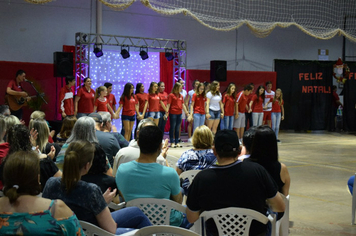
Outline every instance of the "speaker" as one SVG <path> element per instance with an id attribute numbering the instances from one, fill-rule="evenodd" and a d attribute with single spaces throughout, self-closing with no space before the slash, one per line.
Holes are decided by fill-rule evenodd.
<path id="1" fill-rule="evenodd" d="M 210 61 L 210 80 L 211 82 L 215 80 L 218 81 L 226 81 L 227 79 L 227 61 L 222 61 L 217 60 L 213 61 Z"/>
<path id="2" fill-rule="evenodd" d="M 73 76 L 73 53 L 69 52 L 54 52 L 53 55 L 54 73 L 54 77 L 60 77 Z"/>

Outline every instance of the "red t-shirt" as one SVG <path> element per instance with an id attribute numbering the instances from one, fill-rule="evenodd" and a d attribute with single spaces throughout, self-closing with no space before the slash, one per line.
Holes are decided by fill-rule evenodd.
<path id="1" fill-rule="evenodd" d="M 89 93 L 85 87 L 83 87 L 79 89 L 77 95 L 80 99 L 78 103 L 78 113 L 92 113 L 93 111 L 94 105 L 94 101 L 95 91 L 92 89 L 91 88 Z"/>
<path id="2" fill-rule="evenodd" d="M 261 96 L 257 100 L 257 96 L 258 95 L 254 94 L 251 100 L 252 102 L 253 100 L 252 111 L 252 112 L 259 113 L 263 112 L 263 100 Z"/>
<path id="3" fill-rule="evenodd" d="M 73 96 L 73 92 L 72 88 L 67 88 L 69 87 L 65 86 L 61 88 L 59 95 L 59 112 L 61 115 L 63 111 L 67 116 L 71 116 L 74 115 L 74 109 Z"/>
<path id="4" fill-rule="evenodd" d="M 160 96 L 159 98 L 158 94 L 149 94 L 148 97 L 148 103 L 149 107 L 148 111 L 151 112 L 156 112 L 160 111 Z"/>
<path id="5" fill-rule="evenodd" d="M 246 111 L 246 106 L 248 99 L 244 94 L 244 91 L 242 91 L 237 94 L 236 104 L 237 102 L 238 104 L 238 112 L 241 113 L 245 113 Z"/>
<path id="6" fill-rule="evenodd" d="M 136 96 L 132 95 L 130 99 L 127 99 L 127 97 L 121 97 L 119 104 L 122 105 L 123 105 L 122 114 L 123 115 L 130 116 L 134 116 L 136 112 L 135 107 L 136 104 L 138 104 L 138 102 L 136 98 Z"/>
<path id="7" fill-rule="evenodd" d="M 168 97 L 168 104 L 170 104 L 169 114 L 175 114 L 177 115 L 182 114 L 183 100 L 183 96 L 181 94 L 175 95 L 177 94 L 170 93 Z"/>
<path id="8" fill-rule="evenodd" d="M 149 94 L 146 93 L 138 93 L 135 95 L 137 100 L 139 104 L 139 112 L 141 112 L 142 113 L 146 102 L 148 99 L 147 95 Z"/>
<path id="9" fill-rule="evenodd" d="M 273 103 L 273 99 L 269 100 L 272 102 L 272 112 L 278 113 L 281 112 L 281 106 L 284 105 L 284 101 L 282 99 L 281 105 L 279 105 L 279 101 L 277 100 L 276 99 Z"/>
<path id="10" fill-rule="evenodd" d="M 224 110 L 224 116 L 233 116 L 234 114 L 235 105 L 235 101 L 233 97 L 227 94 L 225 94 L 223 98 Z"/>
<path id="11" fill-rule="evenodd" d="M 192 98 L 192 102 L 194 102 L 194 108 L 193 106 L 194 113 L 203 114 L 205 114 L 205 104 L 207 100 L 207 98 L 202 96 L 201 94 L 197 96 L 197 95 L 198 94 L 194 93 Z"/>
<path id="12" fill-rule="evenodd" d="M 17 85 L 16 80 L 13 80 L 9 81 L 9 82 L 7 86 L 8 87 L 15 91 L 19 92 L 23 92 L 23 90 L 21 86 L 21 82 L 19 85 Z"/>
<path id="13" fill-rule="evenodd" d="M 113 107 L 113 106 L 117 104 L 116 99 L 114 95 L 110 93 L 110 94 L 106 96 L 108 103 L 113 110 L 114 110 Z"/>
<path id="14" fill-rule="evenodd" d="M 158 94 L 161 100 L 164 104 L 166 107 L 168 100 L 168 94 L 165 92 L 162 92 L 158 93 Z M 160 110 L 162 112 L 164 112 L 165 111 L 161 105 Z"/>
<path id="15" fill-rule="evenodd" d="M 105 101 L 101 101 L 98 99 L 95 100 L 95 105 L 97 108 L 97 112 L 108 112 L 107 103 L 108 105 L 108 99 L 105 98 Z"/>

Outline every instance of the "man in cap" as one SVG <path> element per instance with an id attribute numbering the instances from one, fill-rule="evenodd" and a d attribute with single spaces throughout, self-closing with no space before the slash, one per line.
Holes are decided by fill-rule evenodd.
<path id="1" fill-rule="evenodd" d="M 201 212 L 208 210 L 214 210 L 229 207 L 236 207 L 245 208 L 257 211 L 263 214 L 266 214 L 266 200 L 272 210 L 276 212 L 282 212 L 286 209 L 283 200 L 279 193 L 277 188 L 271 177 L 263 167 L 256 163 L 248 162 L 242 162 L 236 159 L 239 153 L 239 141 L 236 132 L 231 130 L 221 130 L 215 134 L 213 151 L 219 164 L 198 173 L 195 178 L 188 191 L 187 206 L 187 220 L 192 223 L 198 219 Z M 253 220 L 249 235 L 265 235 L 268 226 Z M 207 232 L 217 235 L 217 230 L 215 224 L 211 221 L 207 221 Z"/>

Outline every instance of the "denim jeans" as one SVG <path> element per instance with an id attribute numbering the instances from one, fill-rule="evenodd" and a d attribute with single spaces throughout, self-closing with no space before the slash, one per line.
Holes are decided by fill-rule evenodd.
<path id="1" fill-rule="evenodd" d="M 168 118 L 164 119 L 165 112 L 163 111 L 159 112 L 161 113 L 160 115 L 159 122 L 158 126 L 163 133 L 164 133 L 165 126 L 166 126 L 167 119 Z"/>
<path id="2" fill-rule="evenodd" d="M 224 116 L 223 121 L 224 119 L 224 129 L 233 130 L 234 118 L 234 116 Z"/>
<path id="3" fill-rule="evenodd" d="M 111 215 L 115 222 L 116 222 L 117 226 L 116 234 L 121 234 L 130 231 L 134 229 L 139 229 L 148 226 L 152 225 L 149 220 L 143 212 L 137 207 L 128 207 L 112 212 Z"/>
<path id="4" fill-rule="evenodd" d="M 252 117 L 253 121 L 253 126 L 261 126 L 263 121 L 263 112 L 258 112 L 260 113 L 253 112 L 252 115 L 253 119 Z"/>
<path id="5" fill-rule="evenodd" d="M 195 129 L 200 126 L 204 125 L 205 119 L 205 114 L 194 113 L 193 118 L 194 116 L 193 134 L 195 130 Z"/>
<path id="6" fill-rule="evenodd" d="M 272 125 L 272 129 L 275 133 L 276 135 L 276 139 L 278 139 L 278 134 L 280 125 L 281 117 L 281 113 L 279 112 L 272 112 L 271 115 Z"/>
<path id="7" fill-rule="evenodd" d="M 174 143 L 176 144 L 178 143 L 179 135 L 180 125 L 181 127 L 182 114 L 169 114 L 170 122 L 170 132 L 169 130 L 170 143 Z M 173 141 L 173 132 L 175 135 L 174 134 L 175 138 Z"/>

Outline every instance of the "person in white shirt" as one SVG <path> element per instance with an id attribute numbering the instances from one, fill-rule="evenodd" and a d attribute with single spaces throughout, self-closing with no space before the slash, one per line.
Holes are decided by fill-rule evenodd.
<path id="1" fill-rule="evenodd" d="M 265 98 L 264 102 L 263 111 L 264 115 L 263 116 L 263 124 L 267 124 L 270 128 L 271 126 L 271 121 L 272 105 L 272 101 L 274 97 L 275 93 L 275 92 L 271 90 L 272 88 L 272 83 L 271 81 L 267 81 L 266 84 L 265 94 Z"/>
<path id="2" fill-rule="evenodd" d="M 222 101 L 222 96 L 220 92 L 220 83 L 217 81 L 213 81 L 211 84 L 210 89 L 206 96 L 207 97 L 206 116 L 207 121 L 207 125 L 212 131 L 214 135 L 217 131 L 217 128 L 219 124 L 220 120 L 224 118 L 224 107 Z"/>

